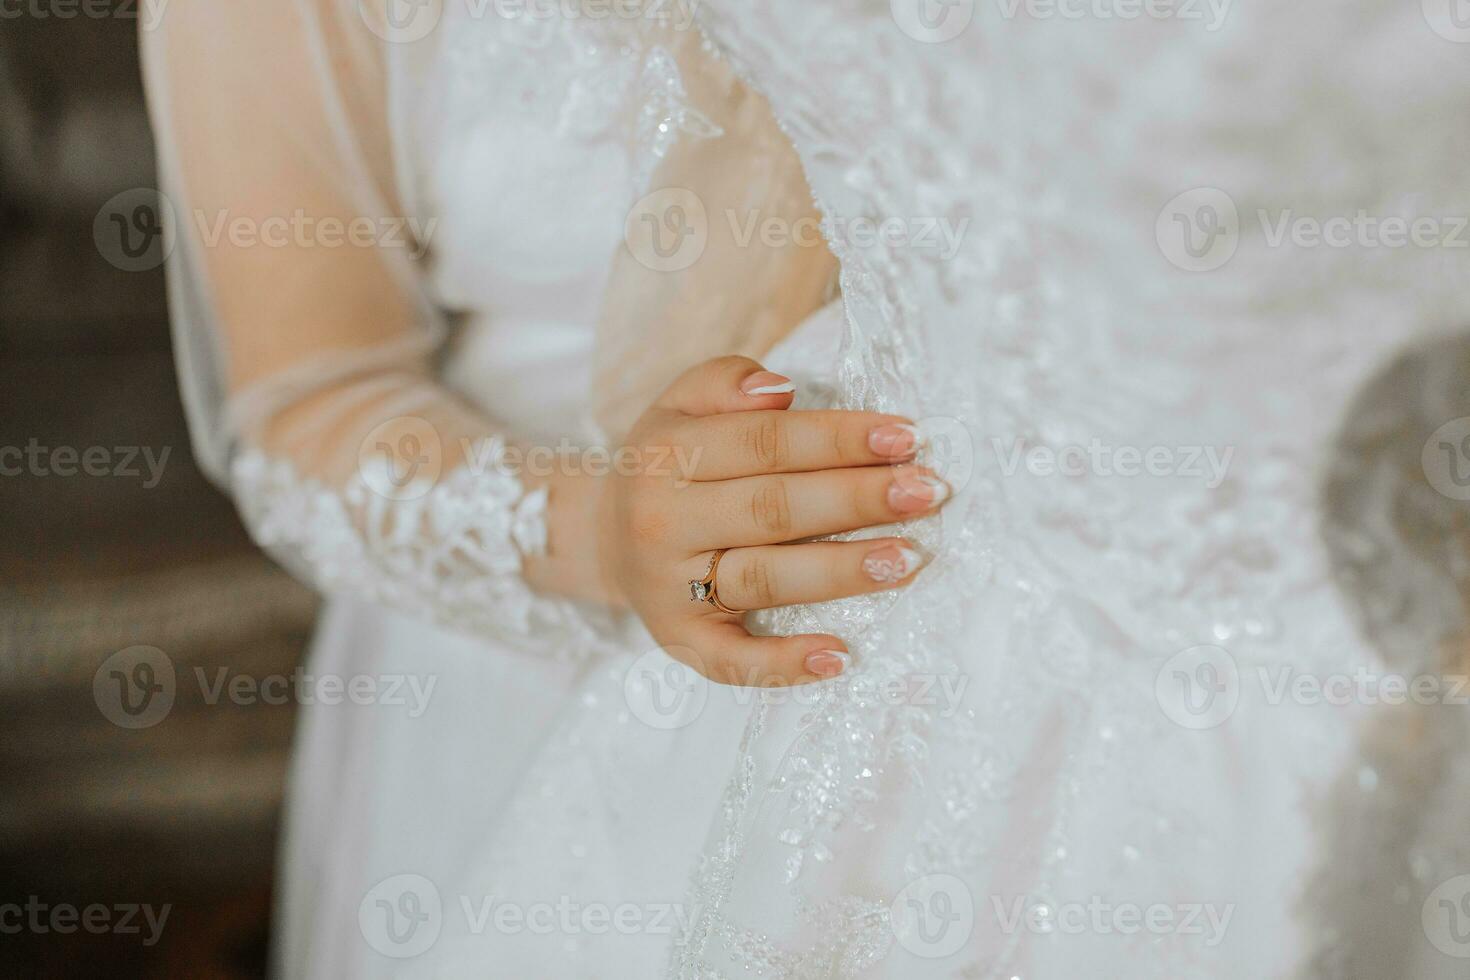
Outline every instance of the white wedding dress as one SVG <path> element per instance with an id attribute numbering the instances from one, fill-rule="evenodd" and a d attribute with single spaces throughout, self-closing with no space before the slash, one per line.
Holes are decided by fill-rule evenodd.
<path id="1" fill-rule="evenodd" d="M 1007 16 L 1008 6 L 833 0 L 717 2 L 645 5 L 674 18 L 544 15 L 448 0 L 419 14 L 338 0 L 271 5 L 193 3 L 144 40 L 162 168 L 178 228 L 170 273 L 185 392 L 202 458 L 231 488 L 258 539 L 331 596 L 308 666 L 316 674 L 406 680 L 399 698 L 303 709 L 281 867 L 279 970 L 284 977 L 1068 978 L 1455 975 L 1418 913 L 1433 889 L 1470 869 L 1453 820 L 1470 776 L 1448 774 L 1412 798 L 1379 765 L 1373 710 L 1270 696 L 1281 677 L 1438 670 L 1438 646 L 1461 628 L 1465 558 L 1446 532 L 1464 504 L 1430 489 L 1413 465 L 1430 431 L 1466 411 L 1467 356 L 1447 338 L 1468 323 L 1464 250 L 1275 240 L 1276 222 L 1368 214 L 1446 219 L 1465 198 L 1463 98 L 1470 60 L 1415 3 L 1236 3 L 1223 20 Z M 517 577 L 521 556 L 545 548 L 544 497 L 493 465 L 510 442 L 598 442 L 675 368 L 743 349 L 799 380 L 802 401 L 925 417 L 930 459 L 960 491 L 944 515 L 912 530 L 933 561 L 910 590 L 755 616 L 762 630 L 838 632 L 852 643 L 853 671 L 800 697 L 709 686 L 658 652 L 640 624 L 534 594 Z M 798 329 L 769 352 L 750 327 L 774 305 L 783 253 L 760 243 L 719 252 L 726 212 L 792 218 L 791 185 L 809 186 L 840 269 L 840 301 L 806 304 Z M 411 218 L 426 250 L 209 242 L 196 216 L 226 213 L 256 221 L 292 213 Z M 660 188 L 692 188 L 706 206 L 711 248 L 685 269 L 651 270 L 630 219 Z M 1422 380 L 1370 412 L 1353 398 L 1401 352 Z M 379 444 L 411 450 L 429 473 L 405 484 L 374 468 Z M 1374 834 L 1422 803 L 1414 831 Z M 959 230 L 958 252 L 936 247 L 935 229 Z M 900 232 L 864 238 L 854 229 L 887 220 Z"/>

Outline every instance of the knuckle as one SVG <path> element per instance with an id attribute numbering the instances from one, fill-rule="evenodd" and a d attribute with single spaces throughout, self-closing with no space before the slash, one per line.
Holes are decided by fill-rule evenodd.
<path id="1" fill-rule="evenodd" d="M 843 466 L 857 465 L 866 461 L 867 454 L 855 451 L 853 441 L 848 437 L 846 425 L 838 424 L 832 426 L 830 434 L 832 457 Z"/>
<path id="2" fill-rule="evenodd" d="M 790 532 L 792 524 L 788 494 L 784 480 L 772 480 L 753 495 L 751 505 L 752 518 L 756 526 L 765 533 L 777 535 L 784 535 Z"/>
<path id="3" fill-rule="evenodd" d="M 669 529 L 668 521 L 660 515 L 651 515 L 646 518 L 634 520 L 629 529 L 630 535 L 634 541 L 643 546 L 653 546 L 662 543 L 667 537 Z"/>
<path id="4" fill-rule="evenodd" d="M 893 512 L 887 501 L 887 487 L 891 474 L 887 473 L 878 473 L 875 478 L 864 472 L 852 481 L 849 491 L 849 507 L 857 519 L 868 524 L 886 522 L 892 518 Z"/>
<path id="5" fill-rule="evenodd" d="M 713 371 L 718 372 L 721 376 L 748 372 L 759 368 L 759 364 L 751 358 L 741 355 L 725 355 L 709 360 L 706 365 Z"/>
<path id="6" fill-rule="evenodd" d="M 760 469 L 769 471 L 783 469 L 789 460 L 789 434 L 783 419 L 775 414 L 759 419 L 747 428 L 744 435 L 746 448 Z"/>
<path id="7" fill-rule="evenodd" d="M 642 448 L 641 473 L 646 476 L 661 478 L 673 477 L 676 481 L 692 479 L 705 450 L 706 436 L 701 427 L 695 424 L 683 424 L 660 434 L 656 440 L 648 440 Z"/>
<path id="8" fill-rule="evenodd" d="M 758 608 L 767 608 L 775 605 L 775 587 L 773 571 L 770 562 L 762 559 L 754 559 L 745 564 L 740 573 L 740 586 L 744 595 L 748 597 Z"/>
<path id="9" fill-rule="evenodd" d="M 640 494 L 627 505 L 626 524 L 629 536 L 638 544 L 646 546 L 659 544 L 669 537 L 672 527 L 672 518 L 667 508 L 662 506 L 648 494 Z"/>

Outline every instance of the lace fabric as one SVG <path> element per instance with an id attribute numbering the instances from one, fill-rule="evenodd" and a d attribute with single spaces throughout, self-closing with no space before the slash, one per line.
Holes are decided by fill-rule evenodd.
<path id="1" fill-rule="evenodd" d="M 532 591 L 521 577 L 521 559 L 546 553 L 546 487 L 528 492 L 507 464 L 503 442 L 492 436 L 470 450 L 477 466 L 461 466 L 439 480 L 397 482 L 393 461 L 382 459 L 342 487 L 331 487 L 297 473 L 288 460 L 255 451 L 242 452 L 232 464 L 232 481 L 248 525 L 260 546 L 295 558 L 305 578 L 327 592 L 404 610 L 479 636 L 497 636 L 537 656 L 549 655 L 543 638 L 559 638 L 550 655 L 575 660 L 594 656 L 617 630 L 612 615 L 593 608 L 548 600 Z"/>

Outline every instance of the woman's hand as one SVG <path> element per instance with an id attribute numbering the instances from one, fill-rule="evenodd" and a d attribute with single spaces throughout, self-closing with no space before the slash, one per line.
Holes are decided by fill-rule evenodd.
<path id="1" fill-rule="evenodd" d="M 602 489 L 597 533 L 604 573 L 668 651 L 716 683 L 777 687 L 824 679 L 840 673 L 849 661 L 845 644 L 835 636 L 753 637 L 739 617 L 691 599 L 690 581 L 702 579 L 716 550 L 729 549 L 718 565 L 715 585 L 722 604 L 740 611 L 825 600 L 905 586 L 921 564 L 918 555 L 903 539 L 795 543 L 807 538 L 910 519 L 933 512 L 949 496 L 949 488 L 929 471 L 905 463 L 916 450 L 916 432 L 904 418 L 853 411 L 786 412 L 793 400 L 790 382 L 747 358 L 731 356 L 697 365 L 674 382 L 636 424 L 623 451 L 641 461 L 608 477 Z"/>

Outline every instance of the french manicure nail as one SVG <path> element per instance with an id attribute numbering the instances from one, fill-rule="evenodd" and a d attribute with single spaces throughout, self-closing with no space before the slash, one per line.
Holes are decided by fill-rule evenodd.
<path id="1" fill-rule="evenodd" d="M 790 393 L 795 391 L 795 384 L 788 378 L 773 372 L 763 371 L 751 375 L 744 380 L 741 385 L 742 392 L 749 396 L 755 396 Z"/>
<path id="2" fill-rule="evenodd" d="M 808 655 L 804 661 L 806 670 L 813 675 L 820 677 L 834 677 L 843 672 L 851 663 L 850 655 L 841 651 L 818 651 Z"/>
<path id="3" fill-rule="evenodd" d="M 864 559 L 862 567 L 867 575 L 874 581 L 881 584 L 894 584 L 904 579 L 920 566 L 922 559 L 918 552 L 906 546 L 896 545 L 888 545 L 872 552 Z"/>
<path id="4" fill-rule="evenodd" d="M 890 486 L 888 492 L 888 504 L 896 511 L 903 513 L 914 513 L 930 509 L 939 505 L 949 496 L 950 490 L 947 484 L 935 477 L 927 475 L 911 475 L 897 478 Z"/>
<path id="5" fill-rule="evenodd" d="M 919 442 L 918 431 L 912 424 L 884 424 L 874 429 L 869 434 L 869 447 L 875 454 L 888 457 L 907 457 L 914 452 Z"/>

